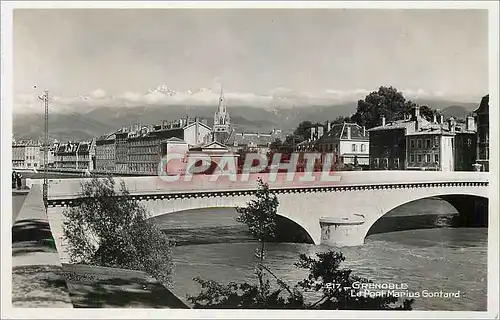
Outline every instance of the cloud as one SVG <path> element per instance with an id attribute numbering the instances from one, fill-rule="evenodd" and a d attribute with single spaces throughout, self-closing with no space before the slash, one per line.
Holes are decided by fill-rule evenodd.
<path id="1" fill-rule="evenodd" d="M 116 96 L 108 95 L 104 89 L 97 89 L 87 94 L 76 97 L 63 97 L 59 96 L 51 97 L 50 107 L 52 112 L 75 112 L 102 107 L 164 106 L 174 106 L 178 105 L 191 106 L 205 106 L 215 108 L 218 103 L 220 91 L 215 89 L 202 88 L 197 90 L 177 91 L 165 85 L 162 85 L 145 93 L 125 92 Z M 365 97 L 369 93 L 378 89 L 368 90 L 364 89 L 344 90 L 327 89 L 323 91 L 311 92 L 303 90 L 294 90 L 283 87 L 278 87 L 261 94 L 232 91 L 225 89 L 224 94 L 228 106 L 246 106 L 268 108 L 284 108 L 310 106 L 332 105 L 349 102 L 354 102 Z M 43 113 L 43 106 L 34 94 L 32 95 L 19 95 L 14 98 L 14 113 Z M 439 91 L 431 92 L 421 89 L 407 89 L 402 91 L 405 96 L 410 99 L 421 98 L 444 98 L 445 94 Z"/>
<path id="2" fill-rule="evenodd" d="M 90 95 L 91 97 L 96 99 L 105 98 L 106 96 L 106 92 L 104 90 L 100 89 L 97 89 L 93 91 Z"/>

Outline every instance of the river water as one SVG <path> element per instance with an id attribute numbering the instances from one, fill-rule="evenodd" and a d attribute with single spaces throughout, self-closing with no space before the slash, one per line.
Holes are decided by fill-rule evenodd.
<path id="1" fill-rule="evenodd" d="M 460 298 L 417 298 L 413 306 L 414 310 L 445 310 L 484 311 L 487 307 L 487 228 L 458 228 L 446 227 L 445 218 L 457 213 L 446 201 L 427 199 L 411 203 L 390 212 L 385 220 L 377 222 L 379 231 L 388 230 L 387 226 L 396 227 L 405 224 L 394 221 L 404 222 L 403 216 L 411 216 L 412 221 L 420 222 L 419 229 L 372 234 L 367 237 L 363 246 L 343 248 L 337 248 L 298 243 L 271 243 L 267 245 L 266 264 L 279 276 L 292 285 L 305 278 L 308 273 L 293 266 L 301 252 L 312 256 L 316 253 L 334 249 L 343 252 L 346 257 L 344 266 L 353 269 L 354 274 L 368 278 L 377 283 L 406 283 L 410 292 L 435 291 L 460 292 Z M 191 279 L 197 276 L 225 283 L 230 281 L 245 282 L 255 282 L 254 269 L 255 262 L 254 253 L 257 245 L 248 235 L 244 226 L 235 221 L 236 213 L 233 209 L 204 209 L 166 215 L 155 219 L 165 232 L 176 239 L 179 244 L 174 251 L 175 268 L 172 289 L 174 293 L 185 300 L 187 295 L 197 295 L 201 287 Z"/>

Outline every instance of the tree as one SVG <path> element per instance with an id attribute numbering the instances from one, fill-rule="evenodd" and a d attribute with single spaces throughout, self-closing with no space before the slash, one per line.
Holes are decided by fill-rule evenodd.
<path id="1" fill-rule="evenodd" d="M 246 283 L 239 283 L 231 282 L 226 285 L 220 284 L 214 281 L 202 279 L 198 277 L 193 279 L 202 286 L 202 292 L 197 296 L 187 298 L 193 303 L 195 308 L 242 308 L 246 309 L 261 308 L 271 309 L 278 308 L 284 308 L 291 305 L 299 307 L 303 304 L 302 300 L 303 298 L 300 293 L 292 290 L 268 268 L 264 265 L 265 253 L 265 242 L 273 239 L 275 235 L 277 208 L 279 203 L 277 197 L 270 191 L 269 186 L 259 178 L 258 181 L 258 189 L 256 193 L 256 199 L 248 202 L 246 207 L 238 207 L 236 212 L 241 213 L 236 220 L 247 225 L 251 234 L 259 241 L 260 249 L 256 249 L 256 257 L 260 260 L 256 267 L 256 274 L 258 281 L 258 285 Z M 269 280 L 265 278 L 264 271 L 274 277 L 281 288 L 272 290 Z M 284 299 L 280 294 L 283 289 L 287 290 L 289 294 L 288 299 Z"/>
<path id="2" fill-rule="evenodd" d="M 283 144 L 283 143 L 280 138 L 276 138 L 273 142 L 272 141 L 269 147 L 269 150 L 272 152 L 276 152 L 280 150 Z"/>
<path id="3" fill-rule="evenodd" d="M 294 132 L 286 137 L 285 144 L 294 145 L 309 139 L 310 137 L 311 128 L 314 127 L 321 126 L 325 127 L 325 125 L 323 124 L 317 123 L 319 122 L 314 123 L 310 121 L 302 121 L 298 126 L 294 131 Z"/>
<path id="4" fill-rule="evenodd" d="M 350 122 L 351 120 L 351 118 L 350 117 L 346 117 L 340 116 L 338 117 L 330 123 L 333 124 L 343 124 L 345 122 Z"/>
<path id="5" fill-rule="evenodd" d="M 260 263 L 257 265 L 256 272 L 259 281 L 261 298 L 264 299 L 266 289 L 263 277 L 265 250 L 265 243 L 273 239 L 275 236 L 277 209 L 279 203 L 276 195 L 271 193 L 268 185 L 266 184 L 259 177 L 258 182 L 258 188 L 256 194 L 257 199 L 249 201 L 246 207 L 238 207 L 237 212 L 241 214 L 238 216 L 237 221 L 245 224 L 248 228 L 251 235 L 258 239 L 261 249 L 256 251 L 256 256 L 260 259 Z"/>
<path id="6" fill-rule="evenodd" d="M 393 87 L 385 87 L 381 86 L 377 91 L 372 92 L 366 96 L 364 100 L 359 100 L 356 113 L 351 118 L 356 124 L 370 128 L 381 125 L 381 116 L 386 117 L 386 121 L 391 121 L 404 119 L 405 115 L 412 113 L 412 109 L 417 105 L 414 102 L 406 100 L 402 93 Z M 421 114 L 429 120 L 429 117 L 432 118 L 432 110 L 427 107 L 421 107 Z"/>
<path id="7" fill-rule="evenodd" d="M 299 142 L 306 140 L 310 137 L 310 129 L 315 125 L 310 121 L 302 121 L 298 126 L 293 133 L 293 137 L 294 135 L 298 141 Z"/>
<path id="8" fill-rule="evenodd" d="M 302 254 L 295 266 L 309 270 L 309 276 L 292 287 L 278 277 L 264 264 L 265 252 L 265 242 L 274 238 L 276 213 L 279 202 L 276 197 L 269 189 L 268 185 L 259 179 L 258 183 L 259 187 L 256 195 L 257 199 L 250 201 L 246 207 L 237 209 L 240 214 L 238 220 L 246 224 L 251 234 L 259 240 L 260 248 L 255 255 L 260 259 L 255 269 L 259 284 L 229 282 L 226 286 L 211 280 L 205 280 L 198 277 L 193 279 L 201 285 L 202 290 L 198 296 L 191 296 L 187 298 L 195 308 L 268 309 L 352 309 L 387 310 L 393 309 L 402 310 L 411 310 L 412 300 L 406 300 L 401 304 L 397 304 L 399 299 L 394 297 L 373 297 L 360 295 L 360 290 L 353 287 L 354 282 L 369 283 L 368 279 L 353 276 L 351 270 L 339 267 L 345 258 L 342 254 L 333 251 L 317 254 L 318 260 L 309 257 Z M 320 294 L 319 299 L 314 302 L 307 302 L 303 293 L 312 291 Z M 264 277 L 264 271 L 275 279 L 278 287 L 273 289 L 268 279 Z"/>
<path id="9" fill-rule="evenodd" d="M 420 115 L 429 121 L 433 119 L 433 117 L 436 112 L 436 111 L 432 109 L 425 105 L 421 105 L 420 108 Z M 400 114 L 402 115 L 398 115 L 398 119 L 400 119 L 404 118 L 404 114 L 410 114 L 412 115 L 414 111 L 413 110 L 417 105 L 417 104 L 411 101 L 406 101 L 405 105 L 404 106 L 404 111 Z"/>
<path id="10" fill-rule="evenodd" d="M 149 213 L 138 201 L 129 198 L 129 193 L 122 180 L 119 193 L 115 189 L 115 182 L 113 178 L 108 177 L 102 179 L 94 178 L 88 182 L 82 183 L 82 191 L 80 199 L 80 205 L 64 211 L 63 233 L 68 242 L 71 263 L 77 263 L 100 266 L 139 270 L 147 272 L 165 285 L 169 285 L 172 268 L 171 253 L 174 243 L 149 219 Z"/>

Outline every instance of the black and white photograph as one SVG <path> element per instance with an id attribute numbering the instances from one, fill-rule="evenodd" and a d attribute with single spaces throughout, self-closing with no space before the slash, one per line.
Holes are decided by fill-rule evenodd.
<path id="1" fill-rule="evenodd" d="M 498 5 L 496 1 L 360 3 L 346 2 L 135 2 L 40 2 L 2 1 L 2 318 L 281 318 L 285 319 L 395 317 L 498 318 L 498 34 Z"/>

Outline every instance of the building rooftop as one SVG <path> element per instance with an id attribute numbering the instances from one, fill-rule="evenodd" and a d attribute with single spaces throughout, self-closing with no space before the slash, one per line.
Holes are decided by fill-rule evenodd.
<path id="1" fill-rule="evenodd" d="M 36 147 L 41 145 L 38 141 L 28 140 L 21 140 L 17 141 L 13 141 L 12 144 L 13 147 Z"/>
<path id="2" fill-rule="evenodd" d="M 78 146 L 77 154 L 78 153 L 80 155 L 85 155 L 89 153 L 91 147 L 91 143 L 87 142 L 80 142 Z"/>
<path id="3" fill-rule="evenodd" d="M 473 112 L 474 114 L 483 113 L 488 113 L 489 111 L 489 95 L 490 94 L 486 95 L 482 98 L 480 103 L 478 107 Z"/>
<path id="4" fill-rule="evenodd" d="M 76 152 L 78 148 L 78 142 L 66 142 L 68 143 L 63 143 L 59 144 L 56 150 L 56 154 L 60 155 L 69 154 L 76 154 Z"/>
<path id="5" fill-rule="evenodd" d="M 281 137 L 277 134 L 273 133 L 247 133 L 243 132 L 239 133 L 232 131 L 229 137 L 226 141 L 226 144 L 232 146 L 236 145 L 239 146 L 245 146 L 251 144 L 261 147 L 266 147 L 275 140 Z"/>
<path id="6" fill-rule="evenodd" d="M 420 116 L 418 118 L 414 117 L 401 120 L 397 120 L 388 122 L 384 125 L 374 127 L 368 130 L 369 132 L 401 129 L 405 130 L 405 135 L 413 135 L 436 134 L 452 135 L 456 133 L 475 133 L 475 123 L 474 128 L 468 129 L 466 123 L 457 122 L 452 116 L 447 120 L 440 123 L 436 121 L 430 121 Z M 454 133 L 450 127 L 452 122 L 456 131 Z M 418 120 L 418 126 L 415 125 Z"/>
<path id="7" fill-rule="evenodd" d="M 351 131 L 351 140 L 359 140 L 366 141 L 369 139 L 367 134 L 363 136 L 363 128 L 357 124 L 353 123 L 348 123 L 344 122 L 339 124 L 333 124 L 330 130 L 318 139 L 318 142 L 326 142 L 336 140 L 348 140 L 348 127 Z"/>
<path id="8" fill-rule="evenodd" d="M 185 143 L 183 144 L 187 143 L 187 142 L 177 137 L 171 137 L 167 139 L 161 141 L 161 143 L 169 142 L 180 143 Z"/>

